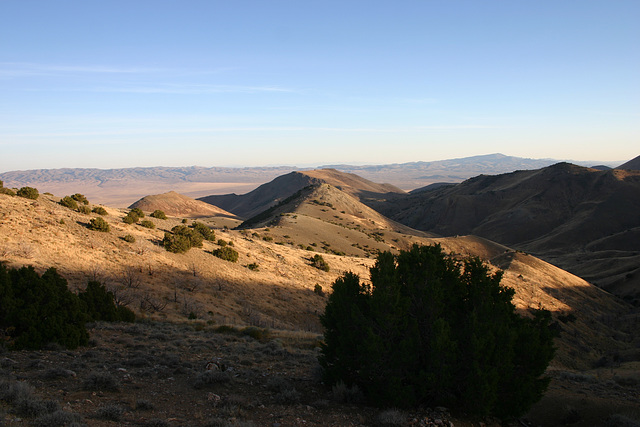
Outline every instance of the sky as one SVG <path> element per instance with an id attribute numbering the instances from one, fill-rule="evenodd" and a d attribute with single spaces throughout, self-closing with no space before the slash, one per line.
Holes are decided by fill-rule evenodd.
<path id="1" fill-rule="evenodd" d="M 0 0 L 0 171 L 54 168 L 114 168 L 148 166 L 250 166 L 348 164 L 379 164 L 430 161 L 494 153 L 523 157 L 623 162 L 640 155 L 640 0 L 417 0 L 413 1 L 341 0 L 233 0 L 128 0 L 124 1 Z"/>

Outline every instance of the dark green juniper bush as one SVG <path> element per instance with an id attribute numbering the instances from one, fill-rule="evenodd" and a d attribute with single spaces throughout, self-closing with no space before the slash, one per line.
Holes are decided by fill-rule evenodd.
<path id="1" fill-rule="evenodd" d="M 519 317 L 512 302 L 514 290 L 500 285 L 502 272 L 493 273 L 476 257 L 460 261 L 444 254 L 440 246 L 415 246 L 409 251 L 402 251 L 397 256 L 387 252 L 380 254 L 375 265 L 370 270 L 371 286 L 361 282 L 357 275 L 348 272 L 335 281 L 321 321 L 325 329 L 325 339 L 319 359 L 326 384 L 333 385 L 341 382 L 350 387 L 357 386 L 371 404 L 390 407 L 445 406 L 480 415 L 494 415 L 505 419 L 523 414 L 534 403 L 540 399 L 550 380 L 542 377 L 554 353 L 553 339 L 555 334 L 549 311 L 534 310 L 529 317 Z"/>

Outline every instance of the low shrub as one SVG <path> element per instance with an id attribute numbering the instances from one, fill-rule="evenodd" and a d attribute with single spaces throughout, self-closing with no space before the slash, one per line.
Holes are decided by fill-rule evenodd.
<path id="1" fill-rule="evenodd" d="M 216 249 L 212 252 L 213 255 L 221 259 L 232 262 L 237 262 L 239 255 L 237 251 L 230 247 L 227 246 Z"/>
<path id="2" fill-rule="evenodd" d="M 259 269 L 259 265 L 256 263 L 251 263 L 246 266 L 249 270 L 256 271 Z"/>
<path id="3" fill-rule="evenodd" d="M 140 225 L 143 227 L 151 229 L 155 229 L 155 223 L 149 220 L 144 220 L 140 222 Z"/>
<path id="4" fill-rule="evenodd" d="M 244 328 L 240 331 L 242 335 L 249 336 L 256 340 L 263 341 L 267 339 L 271 336 L 271 332 L 267 329 L 263 328 L 259 328 L 254 326 L 251 326 Z"/>
<path id="5" fill-rule="evenodd" d="M 91 218 L 89 227 L 91 230 L 103 232 L 108 232 L 110 231 L 110 227 L 108 223 L 102 218 L 100 217 L 96 217 L 98 218 Z"/>
<path id="6" fill-rule="evenodd" d="M 130 212 L 123 218 L 123 222 L 127 224 L 132 224 L 138 222 L 140 218 L 137 215 Z"/>
<path id="7" fill-rule="evenodd" d="M 145 216 L 144 212 L 139 208 L 134 208 L 132 209 L 131 209 L 130 213 L 135 215 L 139 218 L 144 218 Z"/>
<path id="8" fill-rule="evenodd" d="M 88 215 L 92 212 L 90 208 L 86 205 L 80 205 L 78 208 L 78 212 L 82 213 L 83 214 Z"/>
<path id="9" fill-rule="evenodd" d="M 191 247 L 191 243 L 188 237 L 183 235 L 178 235 L 172 234 L 165 232 L 164 238 L 162 242 L 163 247 L 168 251 L 174 253 L 184 253 L 188 251 Z"/>
<path id="10" fill-rule="evenodd" d="M 79 193 L 76 193 L 71 196 L 76 202 L 81 203 L 85 205 L 88 205 L 89 203 L 88 199 L 83 195 Z"/>
<path id="11" fill-rule="evenodd" d="M 317 254 L 311 259 L 312 266 L 323 271 L 327 272 L 331 269 L 330 268 L 328 264 L 321 255 Z"/>
<path id="12" fill-rule="evenodd" d="M 16 193 L 12 190 L 11 189 L 0 186 L 0 194 L 4 194 L 10 196 L 16 196 Z"/>
<path id="13" fill-rule="evenodd" d="M 108 215 L 108 213 L 104 207 L 100 206 L 97 206 L 93 208 L 92 212 L 93 212 L 99 215 L 104 216 Z"/>
<path id="14" fill-rule="evenodd" d="M 85 326 L 86 314 L 81 300 L 67 288 L 67 281 L 52 267 L 40 276 L 32 266 L 18 269 L 9 269 L 0 263 L 0 294 L 2 298 L 2 308 L 0 312 L 0 330 L 4 331 L 4 340 L 10 349 L 39 349 L 53 342 L 72 349 L 88 343 L 88 334 Z"/>
<path id="15" fill-rule="evenodd" d="M 167 218 L 167 217 L 164 211 L 157 209 L 158 210 L 153 210 L 155 211 L 151 213 L 150 216 L 157 219 L 166 220 Z"/>
<path id="16" fill-rule="evenodd" d="M 32 187 L 22 187 L 17 191 L 17 195 L 20 197 L 26 198 L 28 199 L 37 200 L 39 196 L 39 193 L 37 189 Z"/>
<path id="17" fill-rule="evenodd" d="M 126 307 L 116 305 L 114 295 L 112 292 L 106 290 L 105 286 L 96 281 L 90 281 L 85 289 L 79 292 L 78 297 L 85 303 L 88 320 L 93 321 L 131 321 L 135 320 L 135 316 L 131 310 Z"/>
<path id="18" fill-rule="evenodd" d="M 215 240 L 215 232 L 205 224 L 198 222 L 194 222 L 192 226 L 194 231 L 195 231 L 201 235 L 205 240 L 211 241 Z"/>
<path id="19" fill-rule="evenodd" d="M 83 389 L 89 391 L 119 391 L 119 385 L 117 381 L 110 373 L 106 372 L 91 372 L 85 379 L 83 383 Z"/>
<path id="20" fill-rule="evenodd" d="M 129 234 L 126 234 L 122 239 L 127 242 L 130 243 L 135 243 L 136 241 L 135 237 L 133 235 Z"/>
<path id="21" fill-rule="evenodd" d="M 75 200 L 70 196 L 65 196 L 60 200 L 59 204 L 72 210 L 76 210 L 78 209 L 78 205 L 76 200 Z"/>

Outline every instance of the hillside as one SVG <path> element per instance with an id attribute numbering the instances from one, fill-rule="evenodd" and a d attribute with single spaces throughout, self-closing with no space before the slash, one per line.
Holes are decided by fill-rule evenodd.
<path id="1" fill-rule="evenodd" d="M 321 331 L 317 316 L 324 308 L 327 296 L 315 291 L 317 285 L 325 294 L 334 280 L 345 271 L 354 271 L 366 280 L 374 252 L 381 250 L 396 250 L 412 243 L 437 244 L 460 256 L 477 256 L 504 272 L 503 284 L 516 289 L 514 303 L 524 313 L 539 306 L 551 310 L 561 331 L 557 354 L 548 372 L 555 379 L 548 394 L 553 403 L 582 398 L 583 382 L 571 383 L 566 378 L 595 378 L 589 387 L 598 387 L 599 402 L 588 398 L 583 406 L 600 414 L 612 412 L 612 400 L 623 405 L 636 405 L 636 395 L 621 398 L 607 382 L 614 372 L 630 382 L 634 378 L 629 372 L 640 362 L 638 318 L 626 304 L 581 279 L 546 262 L 482 238 L 471 236 L 439 238 L 407 228 L 364 206 L 358 199 L 331 185 L 322 183 L 303 189 L 300 194 L 274 209 L 261 221 L 233 230 L 241 222 L 225 217 L 199 218 L 215 230 L 217 243 L 205 241 L 202 248 L 194 248 L 184 254 L 171 254 L 158 245 L 166 231 L 183 222 L 181 216 L 160 220 L 152 218 L 155 229 L 122 222 L 127 210 L 105 207 L 111 230 L 108 234 L 87 229 L 91 217 L 61 206 L 56 196 L 42 195 L 36 201 L 0 194 L 0 260 L 11 266 L 32 265 L 40 272 L 53 265 L 67 279 L 74 290 L 85 287 L 88 280 L 100 280 L 144 320 L 136 330 L 125 327 L 98 326 L 94 332 L 97 347 L 88 361 L 92 367 L 98 353 L 115 360 L 102 363 L 121 378 L 123 363 L 134 382 L 123 380 L 122 391 L 130 400 L 160 392 L 170 400 L 161 405 L 189 420 L 195 415 L 184 410 L 193 404 L 181 400 L 185 396 L 197 402 L 203 399 L 189 385 L 199 373 L 192 363 L 202 363 L 213 355 L 233 362 L 240 378 L 214 391 L 253 400 L 265 384 L 264 373 L 295 379 L 305 405 L 313 405 L 322 391 L 310 378 L 309 367 L 294 361 L 314 361 L 314 354 L 308 350 L 297 357 L 296 342 L 311 342 Z M 278 355 L 285 365 L 264 357 L 249 359 L 252 349 L 232 350 L 232 345 L 254 345 L 240 338 L 223 339 L 213 333 L 213 327 L 224 324 L 239 328 L 246 326 L 269 327 L 279 339 L 263 345 L 275 348 L 277 342 L 289 342 L 290 349 Z M 181 352 L 183 361 L 189 361 L 180 372 L 167 371 L 174 381 L 137 370 L 141 349 L 149 350 L 150 346 L 163 346 L 150 364 L 162 365 L 161 352 Z M 335 409 L 327 412 L 325 404 L 312 411 L 303 405 L 282 419 L 294 419 L 302 413 L 317 426 L 334 416 Z M 259 401 L 270 410 L 262 410 L 258 404 L 243 406 L 243 416 L 264 420 L 282 404 L 263 396 Z M 200 336 L 181 331 L 182 340 L 172 336 L 171 327 L 153 326 L 155 321 L 190 322 Z M 219 238 L 239 252 L 238 263 L 224 261 L 211 254 L 220 245 Z M 331 268 L 328 272 L 312 267 L 310 258 L 320 253 Z M 15 363 L 12 368 L 24 377 L 33 377 L 30 363 Z M 75 403 L 74 410 L 91 412 L 96 410 L 86 403 Z M 100 392 L 89 399 L 106 403 L 112 398 Z M 351 417 L 354 411 L 363 415 L 371 410 L 353 408 L 342 417 Z M 128 244 L 122 237 L 132 235 L 136 241 Z M 562 407 L 554 416 L 559 420 L 566 411 Z M 302 331 L 314 332 L 301 341 Z M 75 390 L 73 384 L 55 386 Z M 63 367 L 68 356 L 58 356 Z M 258 366 L 262 374 L 250 377 Z"/>
<path id="2" fill-rule="evenodd" d="M 152 212 L 156 210 L 162 210 L 165 214 L 169 216 L 189 218 L 195 218 L 225 216 L 231 218 L 236 217 L 232 214 L 205 202 L 198 201 L 173 191 L 156 195 L 146 196 L 129 206 L 130 209 L 137 208 L 147 212 Z"/>
<path id="3" fill-rule="evenodd" d="M 370 198 L 386 200 L 387 196 L 395 196 L 407 194 L 405 192 L 389 184 L 378 184 L 362 178 L 356 175 L 340 172 L 334 169 L 317 170 L 294 172 L 278 177 L 246 194 L 240 195 L 233 194 L 223 195 L 212 195 L 198 199 L 211 204 L 245 218 L 250 218 L 262 212 L 286 199 L 298 191 L 308 186 L 326 183 L 340 189 L 346 193 L 356 197 L 365 199 Z"/>
<path id="4" fill-rule="evenodd" d="M 616 170 L 601 171 L 563 163 L 532 171 L 521 171 L 495 176 L 481 175 L 454 186 L 448 186 L 414 193 L 391 204 L 375 204 L 377 209 L 391 218 L 410 227 L 446 236 L 474 234 L 532 253 L 622 296 L 640 301 L 640 249 L 638 236 L 640 232 L 640 172 Z"/>
<path id="5" fill-rule="evenodd" d="M 640 170 L 640 156 L 637 157 L 617 167 L 616 168 L 616 169 L 631 170 Z"/>

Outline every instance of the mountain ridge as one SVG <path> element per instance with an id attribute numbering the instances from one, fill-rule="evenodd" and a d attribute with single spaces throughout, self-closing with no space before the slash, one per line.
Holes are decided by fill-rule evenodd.
<path id="1" fill-rule="evenodd" d="M 201 166 L 167 167 L 160 166 L 112 169 L 80 168 L 41 169 L 0 173 L 0 180 L 5 181 L 5 186 L 19 188 L 25 186 L 31 186 L 55 194 L 71 194 L 79 192 L 98 202 L 112 206 L 124 207 L 147 195 L 175 191 L 193 198 L 225 194 L 245 194 L 281 175 L 294 171 L 315 169 L 290 166 L 258 167 L 205 167 Z M 497 154 L 493 154 L 427 162 L 413 162 L 382 165 L 354 166 L 349 165 L 333 166 L 339 171 L 356 174 L 373 182 L 387 182 L 406 191 L 426 186 L 438 182 L 451 182 L 456 183 L 477 175 L 509 172 L 519 169 L 536 169 L 558 162 L 552 159 L 530 159 Z M 316 168 L 331 168 L 331 166 L 317 166 Z"/>

